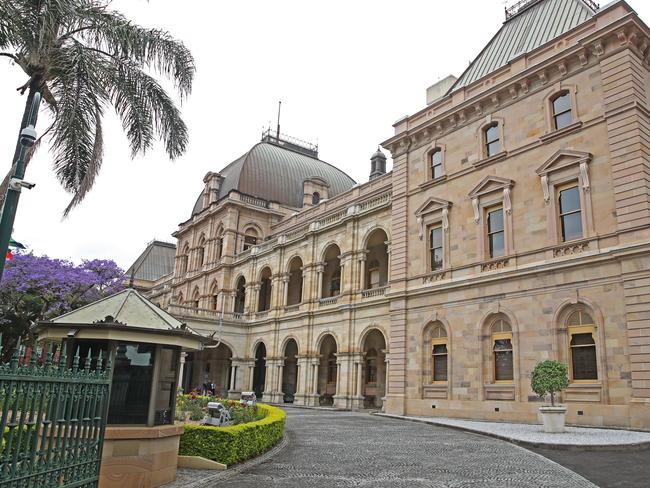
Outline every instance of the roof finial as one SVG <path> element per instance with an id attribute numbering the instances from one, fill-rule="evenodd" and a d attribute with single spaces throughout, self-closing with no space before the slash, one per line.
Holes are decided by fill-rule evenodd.
<path id="1" fill-rule="evenodd" d="M 279 101 L 278 104 L 278 113 L 277 122 L 276 137 L 279 141 L 280 135 L 280 121 L 281 105 L 281 101 Z"/>

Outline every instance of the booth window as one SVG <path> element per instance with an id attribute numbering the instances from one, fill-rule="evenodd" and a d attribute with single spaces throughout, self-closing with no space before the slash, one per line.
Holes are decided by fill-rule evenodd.
<path id="1" fill-rule="evenodd" d="M 155 406 L 154 425 L 162 425 L 173 424 L 174 420 L 173 415 L 176 391 L 175 390 L 176 379 L 179 365 L 179 347 L 173 346 L 162 346 L 160 350 L 160 367 L 158 385 Z"/>
<path id="2" fill-rule="evenodd" d="M 147 424 L 148 418 L 156 346 L 152 344 L 131 344 L 119 343 L 116 348 L 116 354 L 114 362 L 113 379 L 111 389 L 108 424 Z"/>

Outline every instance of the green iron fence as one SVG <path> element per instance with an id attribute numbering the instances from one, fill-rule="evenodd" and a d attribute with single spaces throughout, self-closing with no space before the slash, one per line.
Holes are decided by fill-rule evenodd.
<path id="1" fill-rule="evenodd" d="M 69 363 L 65 347 L 56 355 L 51 344 L 39 357 L 35 349 L 31 354 L 21 353 L 19 344 L 11 361 L 0 365 L 0 431 L 2 438 L 0 449 L 0 488 L 51 488 L 96 487 L 98 483 L 111 380 L 111 359 L 102 356 L 81 358 L 76 354 Z"/>

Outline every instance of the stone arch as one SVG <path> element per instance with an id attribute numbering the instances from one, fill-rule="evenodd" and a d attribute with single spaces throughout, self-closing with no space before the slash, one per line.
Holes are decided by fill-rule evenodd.
<path id="1" fill-rule="evenodd" d="M 192 295 L 192 306 L 195 308 L 200 308 L 200 303 L 201 295 L 198 286 L 195 286 Z"/>
<path id="2" fill-rule="evenodd" d="M 453 363 L 452 352 L 452 336 L 450 326 L 446 320 L 435 315 L 422 326 L 420 338 L 421 342 L 421 361 L 422 383 L 424 388 L 437 383 L 437 388 L 445 387 L 447 391 L 447 398 L 450 398 L 450 391 L 452 383 L 452 367 Z M 438 374 L 435 369 L 434 356 L 446 352 L 447 358 L 444 375 Z"/>
<path id="3" fill-rule="evenodd" d="M 265 390 L 266 374 L 266 357 L 268 352 L 264 341 L 259 340 L 256 344 L 253 350 L 254 351 L 255 365 L 253 371 L 253 390 L 258 398 L 258 400 L 262 398 Z"/>
<path id="4" fill-rule="evenodd" d="M 386 392 L 386 351 L 387 345 L 386 336 L 380 328 L 376 327 L 371 327 L 366 330 L 361 342 L 361 359 L 356 365 L 357 369 L 356 373 L 357 377 L 356 393 L 358 397 L 362 397 L 363 407 L 368 408 L 381 408 Z M 361 386 L 361 390 L 357 389 Z"/>
<path id="5" fill-rule="evenodd" d="M 325 298 L 337 296 L 341 293 L 341 262 L 340 258 L 341 252 L 340 247 L 336 244 L 330 244 L 325 249 L 322 256 L 323 267 L 322 280 L 321 298 Z"/>
<path id="6" fill-rule="evenodd" d="M 297 387 L 298 379 L 298 366 L 297 359 L 299 352 L 299 346 L 297 340 L 292 336 L 285 338 L 281 351 L 284 358 L 282 373 L 282 383 L 281 387 L 282 395 L 282 401 L 285 403 L 293 403 Z"/>
<path id="7" fill-rule="evenodd" d="M 567 321 L 572 313 L 578 310 L 583 310 L 590 315 L 594 323 L 596 340 L 597 370 L 598 382 L 602 383 L 602 392 L 604 401 L 608 401 L 608 385 L 607 366 L 606 339 L 604 317 L 600 309 L 597 304 L 587 298 L 576 296 L 575 298 L 564 300 L 557 308 L 553 316 L 552 325 L 556 340 L 554 345 L 556 349 L 557 359 L 564 362 L 570 366 L 569 349 L 569 338 Z"/>
<path id="8" fill-rule="evenodd" d="M 257 224 L 253 222 L 248 222 L 242 227 L 243 231 L 242 244 L 242 251 L 245 251 L 249 249 L 253 246 L 258 245 L 263 239 L 263 233 L 261 227 Z"/>
<path id="9" fill-rule="evenodd" d="M 520 393 L 520 369 L 519 367 L 520 359 L 518 335 L 518 323 L 513 313 L 509 310 L 497 304 L 496 307 L 491 307 L 484 315 L 482 319 L 479 323 L 479 341 L 480 359 L 481 363 L 479 368 L 481 385 L 494 385 L 500 382 L 505 393 L 501 393 L 503 399 L 507 399 L 519 401 Z M 493 328 L 499 320 L 503 320 L 509 325 L 511 335 L 510 339 L 512 347 L 512 381 L 506 384 L 495 380 L 496 375 L 494 355 L 496 346 L 493 333 Z M 490 400 L 490 391 L 489 387 L 487 390 L 483 391 L 484 399 Z"/>
<path id="10" fill-rule="evenodd" d="M 207 255 L 208 246 L 206 244 L 206 236 L 204 232 L 202 232 L 199 237 L 197 244 L 198 250 L 197 257 L 197 261 L 196 265 L 199 270 L 202 266 L 208 262 Z"/>
<path id="11" fill-rule="evenodd" d="M 219 289 L 217 280 L 213 279 L 209 288 L 209 309 L 216 311 L 218 308 L 218 296 L 220 292 Z"/>
<path id="12" fill-rule="evenodd" d="M 339 348 L 340 341 L 336 335 L 332 330 L 328 329 L 328 330 L 321 332 L 318 336 L 315 342 L 315 351 L 319 350 L 325 337 L 329 335 L 332 336 L 335 342 L 337 349 Z"/>
<path id="13" fill-rule="evenodd" d="M 304 264 L 302 258 L 296 254 L 288 261 L 288 280 L 285 285 L 289 288 L 286 292 L 286 306 L 296 305 L 301 303 L 303 298 L 303 268 Z"/>
<path id="14" fill-rule="evenodd" d="M 388 253 L 388 233 L 382 228 L 378 226 L 368 232 L 364 240 L 365 264 L 362 288 L 365 289 L 379 288 L 387 285 L 388 281 L 388 268 L 389 264 Z"/>
<path id="15" fill-rule="evenodd" d="M 264 266 L 258 275 L 260 284 L 258 300 L 258 312 L 262 312 L 270 310 L 271 306 L 272 288 L 272 272 L 270 266 Z"/>
<path id="16" fill-rule="evenodd" d="M 190 247 L 188 242 L 185 242 L 181 248 L 182 250 L 180 256 L 180 274 L 184 274 L 188 271 L 189 261 Z"/>
<path id="17" fill-rule="evenodd" d="M 318 346 L 318 353 L 320 357 L 318 370 L 317 393 L 319 396 L 319 403 L 322 405 L 333 405 L 334 397 L 337 393 L 339 372 L 338 370 L 337 355 L 339 351 L 338 342 L 335 337 L 331 332 L 326 332 L 319 335 Z"/>
<path id="18" fill-rule="evenodd" d="M 246 294 L 246 280 L 244 276 L 240 274 L 235 282 L 235 294 L 233 308 L 234 313 L 242 314 L 245 312 Z"/>
<path id="19" fill-rule="evenodd" d="M 234 349 L 228 344 L 222 341 L 215 347 L 208 347 L 201 351 L 192 352 L 187 354 L 183 371 L 183 377 L 181 380 L 182 389 L 186 392 L 197 390 L 204 394 L 208 393 L 223 398 L 227 398 L 229 390 L 234 386 L 230 384 L 232 376 L 231 372 Z"/>

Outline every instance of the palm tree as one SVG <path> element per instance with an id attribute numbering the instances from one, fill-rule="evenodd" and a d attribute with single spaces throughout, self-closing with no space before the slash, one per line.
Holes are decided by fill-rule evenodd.
<path id="1" fill-rule="evenodd" d="M 194 59 L 187 48 L 165 31 L 140 27 L 109 7 L 112 0 L 0 0 L 0 56 L 8 58 L 27 75 L 27 82 L 17 89 L 27 96 L 21 128 L 25 128 L 34 93 L 40 91 L 52 117 L 52 125 L 45 131 L 50 139 L 56 176 L 64 188 L 74 196 L 63 214 L 66 215 L 80 202 L 91 188 L 102 163 L 103 147 L 102 119 L 107 108 L 112 105 L 121 119 L 133 156 L 149 149 L 158 137 L 163 140 L 168 157 L 175 159 L 185 152 L 188 141 L 188 132 L 175 103 L 150 72 L 171 79 L 182 101 L 190 94 L 195 70 Z M 5 188 L 0 188 L 4 200 Z"/>

